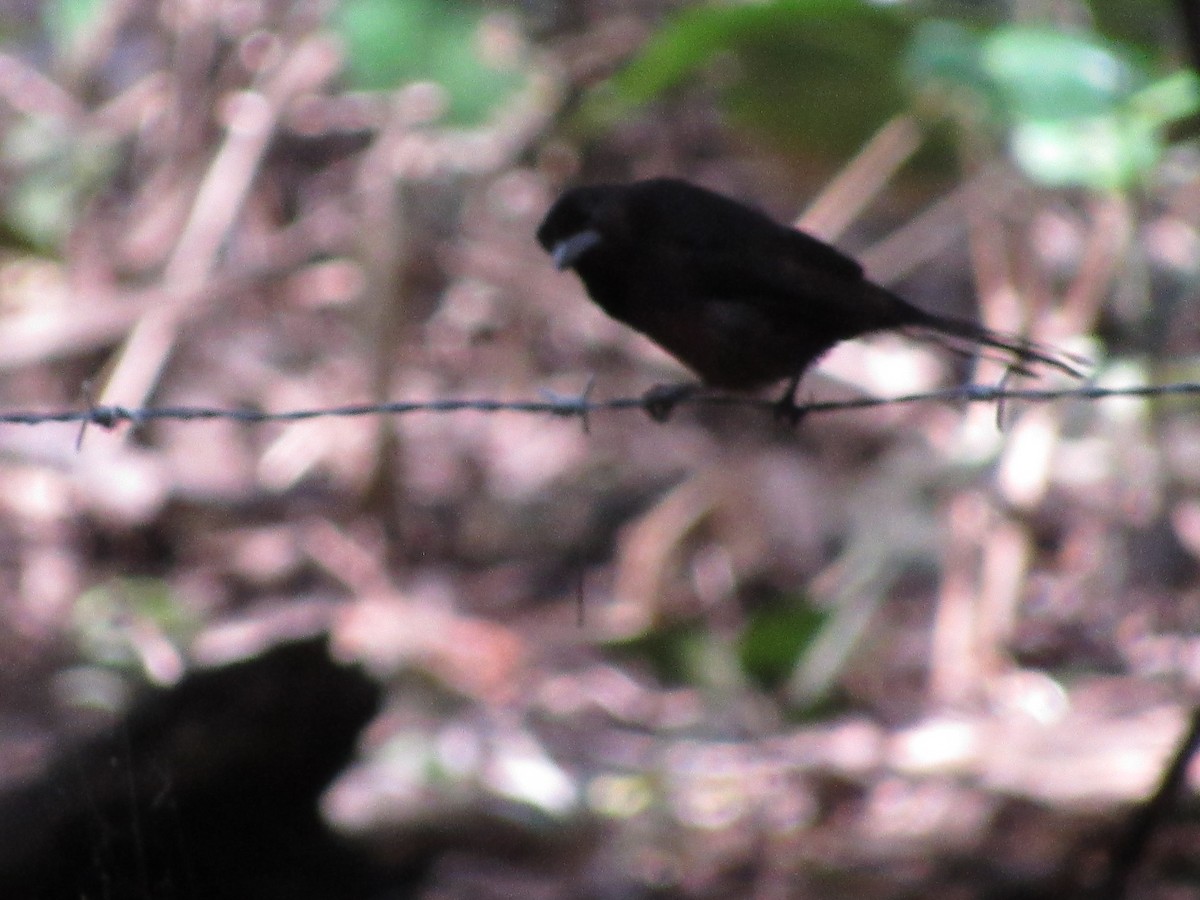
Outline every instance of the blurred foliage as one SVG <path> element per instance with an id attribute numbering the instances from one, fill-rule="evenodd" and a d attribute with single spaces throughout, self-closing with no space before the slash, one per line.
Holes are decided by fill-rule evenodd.
<path id="1" fill-rule="evenodd" d="M 6 240 L 44 251 L 52 250 L 61 244 L 88 198 L 108 180 L 117 163 L 115 149 L 94 135 L 82 136 L 60 121 L 50 118 L 32 118 L 15 124 L 4 137 L 0 149 L 5 167 L 17 175 L 2 200 Z"/>
<path id="2" fill-rule="evenodd" d="M 76 639 L 84 659 L 98 665 L 123 669 L 136 667 L 143 657 L 137 650 L 138 642 L 153 634 L 173 642 L 183 643 L 195 633 L 199 626 L 196 614 L 180 601 L 167 582 L 160 578 L 123 576 L 110 579 L 84 591 L 75 602 L 73 610 L 73 623 Z"/>
<path id="3" fill-rule="evenodd" d="M 645 666 L 659 684 L 673 688 L 686 687 L 716 688 L 747 684 L 747 679 L 763 689 L 772 690 L 787 684 L 810 647 L 830 621 L 829 614 L 808 604 L 801 598 L 787 596 L 750 614 L 733 641 L 716 636 L 708 624 L 697 622 L 664 624 L 610 644 L 609 653 L 625 663 L 638 662 Z"/>
<path id="4" fill-rule="evenodd" d="M 752 5 L 710 5 L 687 10 L 670 21 L 584 110 L 585 121 L 609 122 L 687 80 L 717 62 L 724 77 L 723 102 L 734 121 L 756 131 L 785 152 L 808 153 L 814 150 L 840 155 L 852 151 L 882 121 L 902 107 L 903 93 L 894 75 L 905 47 L 906 27 L 894 11 L 846 0 L 778 0 Z"/>
<path id="5" fill-rule="evenodd" d="M 443 121 L 456 126 L 482 123 L 494 108 L 524 84 L 523 48 L 515 25 L 475 4 L 453 0 L 347 0 L 336 8 L 329 23 L 346 45 L 348 84 L 355 89 L 386 90 L 417 81 L 435 82 L 444 91 Z M 1 208 L 0 238 L 4 243 L 49 252 L 59 246 L 90 195 L 110 177 L 117 159 L 103 140 L 48 117 L 30 117 L 10 127 L 0 148 L 0 161 L 9 177 Z M 106 12 L 107 0 L 52 0 L 39 10 L 45 39 L 57 59 L 67 57 L 85 40 Z"/>
<path id="6" fill-rule="evenodd" d="M 762 688 L 773 689 L 787 682 L 805 653 L 829 620 L 829 615 L 797 599 L 790 607 L 764 609 L 753 614 L 744 628 L 738 647 L 741 667 Z"/>
<path id="7" fill-rule="evenodd" d="M 1003 135 L 1014 158 L 1030 178 L 1050 186 L 1125 187 L 1147 177 L 1164 151 L 1166 125 L 1200 110 L 1200 87 L 1191 73 L 1175 72 L 1158 77 L 1150 53 L 1090 32 L 1000 23 L 987 26 L 947 20 L 913 21 L 907 11 L 849 0 L 776 0 L 752 5 L 713 4 L 686 10 L 661 28 L 630 63 L 586 102 L 582 119 L 592 125 L 605 125 L 706 71 L 714 70 L 724 108 L 734 122 L 759 134 L 778 150 L 802 158 L 818 153 L 842 159 L 858 148 L 884 121 L 915 103 L 924 112 L 953 118 L 965 127 Z"/>
<path id="8" fill-rule="evenodd" d="M 1066 32 L 1042 27 L 1014 26 L 974 29 L 953 21 L 932 20 L 917 27 L 905 62 L 906 76 L 925 111 L 951 115 L 968 128 L 981 125 L 1006 134 L 1012 156 L 1030 178 L 1048 186 L 1108 188 L 1127 187 L 1149 176 L 1165 149 L 1165 126 L 1200 110 L 1200 90 L 1194 75 L 1183 71 L 1155 80 L 1150 65 L 1137 50 L 1091 34 Z"/>
<path id="9" fill-rule="evenodd" d="M 1180 35 L 1177 23 L 1178 0 L 1089 0 L 1087 5 L 1093 17 L 1097 31 L 1117 40 L 1142 48 L 1151 56 L 1157 56 L 1162 52 L 1164 33 L 1164 23 L 1168 23 L 1166 34 Z"/>
<path id="10" fill-rule="evenodd" d="M 189 637 L 212 625 L 276 640 L 328 613 L 339 655 L 363 660 L 388 691 L 388 706 L 362 747 L 371 779 L 350 772 L 352 815 L 376 803 L 393 817 L 360 821 L 360 836 L 420 857 L 426 891 L 451 896 L 501 895 L 766 896 L 809 885 L 826 896 L 933 896 L 1010 887 L 1059 866 L 1057 848 L 1096 822 L 1067 819 L 1070 789 L 1131 803 L 1112 767 L 1159 759 L 1178 729 L 1177 711 L 1200 603 L 1196 425 L 1169 405 L 1126 401 L 1014 414 L 1004 435 L 954 408 L 822 422 L 789 441 L 766 423 L 682 416 L 664 430 L 622 423 L 590 432 L 472 415 L 398 427 L 398 444 L 338 420 L 283 427 L 166 423 L 111 441 L 98 463 L 171 502 L 114 506 L 107 484 L 68 462 L 72 427 L 35 442 L 6 435 L 3 577 L 11 592 L 8 747 L 28 756 L 27 723 L 43 677 L 54 677 L 55 698 L 118 708 L 122 686 L 168 681 L 188 663 Z M 344 123 L 363 129 L 359 115 L 303 118 L 319 130 L 279 134 L 212 230 L 213 266 L 168 326 L 180 352 L 157 358 L 153 403 L 265 409 L 339 405 L 380 383 L 399 393 L 534 394 L 546 378 L 594 369 L 616 397 L 647 377 L 621 332 L 566 310 L 562 290 L 529 234 L 578 153 L 543 141 L 559 92 L 549 92 L 488 168 L 404 220 L 400 256 L 364 258 L 360 236 L 385 223 L 355 191 L 378 178 L 377 159 L 347 156 Z M 917 106 L 995 151 L 1038 141 L 1053 163 L 1029 171 L 1055 183 L 1126 184 L 1145 178 L 1163 149 L 1163 125 L 1195 108 L 1195 86 L 1136 38 L 963 21 L 917 22 L 909 12 L 842 0 L 662 5 L 681 10 L 586 107 L 594 115 L 620 116 L 706 75 L 732 119 L 803 158 L 844 159 L 889 118 Z M 57 247 L 76 228 L 56 281 L 69 303 L 47 304 L 56 344 L 31 364 L 10 363 L 9 403 L 74 409 L 80 382 L 171 282 L 148 273 L 211 202 L 224 99 L 265 80 L 231 54 L 276 34 L 285 52 L 315 27 L 305 4 L 263 5 L 265 20 L 229 14 L 255 5 L 189 6 L 209 28 L 182 54 L 175 20 L 153 5 L 91 47 L 100 0 L 55 0 L 35 13 L 52 35 L 26 68 L 76 48 L 82 61 L 62 79 L 69 122 L 15 103 L 0 148 L 7 217 L 26 243 Z M 1186 280 L 1196 277 L 1197 197 L 1173 184 L 1111 209 L 1042 191 L 985 207 L 984 248 L 1012 265 L 1014 290 L 1033 283 L 1041 301 L 1078 274 L 1078 294 L 1141 325 L 1150 307 L 1171 343 L 1147 337 L 1138 353 L 1197 353 Z M 519 81 L 523 50 L 513 29 L 466 0 L 344 0 L 327 21 L 343 35 L 352 85 L 382 92 L 417 80 L 441 83 L 447 122 L 479 122 Z M 638 597 L 637 635 L 604 644 L 565 625 L 569 570 L 659 564 L 667 597 Z M 587 79 L 622 51 L 632 16 L 656 4 L 590 4 L 561 28 L 561 80 Z M 742 162 L 709 135 L 707 114 L 686 106 L 634 138 L 678 142 L 678 168 L 735 172 Z M 358 290 L 396 275 L 416 318 L 364 345 Z M 153 93 L 125 96 L 124 116 L 94 116 L 114 99 L 103 76 L 129 56 L 163 74 Z M 974 648 L 1020 663 L 991 680 L 955 657 Z M 706 496 L 681 518 L 670 487 L 691 472 Z M 948 253 L 933 289 L 967 281 L 966 262 Z M 645 524 L 653 553 L 621 556 L 627 529 Z M 50 674 L 66 632 L 86 665 Z M 992 745 L 1011 733 L 1021 740 L 1020 774 Z M 969 673 L 948 699 L 924 670 Z M 346 80 L 313 81 L 332 114 Z M 538 865 L 496 872 L 497 846 Z M 1135 298 L 1098 259 L 1146 281 Z M 949 708 L 956 731 L 914 729 Z M 981 613 L 952 622 L 976 584 Z M 862 891 L 841 875 L 849 867 L 879 879 Z M 575 810 L 608 818 L 572 832 Z M 88 318 L 111 307 L 121 313 L 115 328 Z M 821 609 L 788 586 L 810 580 Z M 819 715 L 831 723 L 817 730 L 789 727 Z M 601 134 L 613 155 L 634 142 Z M 432 140 L 421 152 L 461 152 Z"/>
<path id="11" fill-rule="evenodd" d="M 0 239 L 4 244 L 51 252 L 60 245 L 89 197 L 111 177 L 118 160 L 108 142 L 91 133 L 82 135 L 72 125 L 47 114 L 17 120 L 5 131 L 0 147 L 0 163 L 8 180 L 0 206 L 3 217 Z M 53 0 L 40 8 L 41 23 L 46 38 L 58 58 L 67 55 L 90 31 L 104 10 L 107 0 Z"/>
<path id="12" fill-rule="evenodd" d="M 42 7 L 43 22 L 46 32 L 55 48 L 61 52 L 77 44 L 80 39 L 88 33 L 94 24 L 98 22 L 107 4 L 107 0 L 51 0 Z"/>
<path id="13" fill-rule="evenodd" d="M 522 77 L 503 45 L 503 39 L 488 42 L 489 29 L 496 26 L 479 7 L 454 0 L 347 0 L 338 7 L 331 23 L 346 45 L 349 85 L 360 90 L 386 90 L 414 81 L 435 81 L 446 93 L 446 120 L 452 124 L 471 125 L 483 121 L 494 107 L 521 85 Z"/>
<path id="14" fill-rule="evenodd" d="M 707 683 L 710 679 L 709 663 L 713 660 L 709 643 L 713 640 L 711 630 L 703 623 L 693 622 L 668 625 L 650 630 L 625 639 L 613 642 L 610 646 L 610 653 L 620 660 L 639 661 L 648 667 L 661 685 L 674 687 Z"/>

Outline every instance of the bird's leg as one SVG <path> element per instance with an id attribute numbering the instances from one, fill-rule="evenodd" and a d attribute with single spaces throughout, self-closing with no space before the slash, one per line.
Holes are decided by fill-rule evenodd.
<path id="1" fill-rule="evenodd" d="M 666 422 L 674 410 L 676 405 L 700 391 L 700 385 L 693 383 L 655 384 L 642 397 L 643 406 L 649 416 L 655 421 L 661 423 Z"/>
<path id="2" fill-rule="evenodd" d="M 798 373 L 789 379 L 783 393 L 775 404 L 773 413 L 776 420 L 791 427 L 797 426 L 806 414 L 806 410 L 796 404 L 795 399 L 796 392 L 803 373 Z"/>

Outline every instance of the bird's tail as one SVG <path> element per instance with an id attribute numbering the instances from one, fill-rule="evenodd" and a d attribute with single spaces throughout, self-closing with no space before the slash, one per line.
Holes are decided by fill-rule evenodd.
<path id="1" fill-rule="evenodd" d="M 962 351 L 965 344 L 987 347 L 1004 352 L 1013 371 L 1022 374 L 1033 374 L 1037 366 L 1042 365 L 1056 369 L 1073 377 L 1082 378 L 1089 361 L 1084 358 L 1051 346 L 1034 342 L 1020 336 L 994 331 L 970 321 L 922 312 L 920 320 L 911 326 L 914 336 L 934 340 L 954 350 Z"/>

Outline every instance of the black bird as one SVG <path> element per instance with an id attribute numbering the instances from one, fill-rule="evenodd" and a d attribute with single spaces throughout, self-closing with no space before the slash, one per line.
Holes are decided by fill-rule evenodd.
<path id="1" fill-rule="evenodd" d="M 607 184 L 568 189 L 552 206 L 537 231 L 537 240 L 552 256 L 557 269 L 574 268 L 593 299 L 609 315 L 642 332 L 698 374 L 710 387 L 751 390 L 788 378 L 779 410 L 795 415 L 794 392 L 805 370 L 838 342 L 877 332 L 900 329 L 931 337 L 952 346 L 957 342 L 995 348 L 1009 357 L 1015 370 L 1028 373 L 1030 364 L 1043 364 L 1079 377 L 1075 357 L 1013 335 L 1001 334 L 967 320 L 928 313 L 865 278 L 860 264 L 829 245 L 731 199 L 680 180 L 661 178 L 623 185 Z"/>

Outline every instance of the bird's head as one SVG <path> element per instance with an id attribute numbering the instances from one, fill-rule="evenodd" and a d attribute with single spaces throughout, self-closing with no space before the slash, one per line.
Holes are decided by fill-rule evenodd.
<path id="1" fill-rule="evenodd" d="M 564 193 L 549 210 L 536 233 L 537 240 L 550 255 L 559 270 L 576 267 L 581 260 L 619 241 L 624 231 L 622 205 L 614 201 L 620 200 L 621 188 L 615 186 L 600 185 L 575 188 Z"/>

